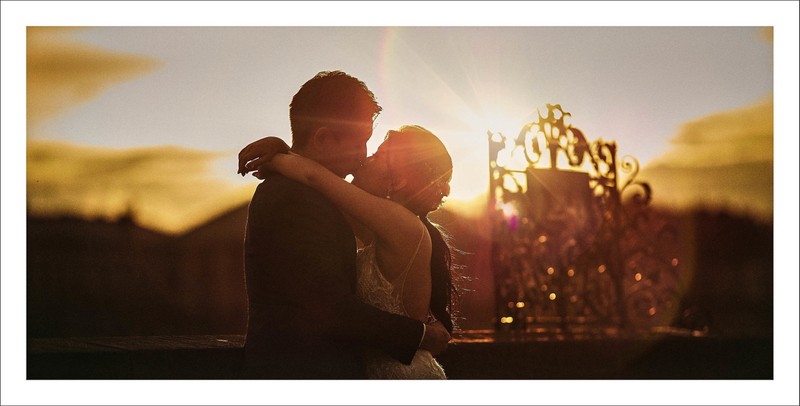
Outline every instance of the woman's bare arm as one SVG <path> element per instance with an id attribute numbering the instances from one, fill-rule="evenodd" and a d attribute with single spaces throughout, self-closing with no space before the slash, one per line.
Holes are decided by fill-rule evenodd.
<path id="1" fill-rule="evenodd" d="M 260 179 L 264 179 L 264 175 L 258 168 L 265 162 L 269 162 L 275 154 L 288 152 L 290 148 L 282 139 L 274 136 L 268 136 L 250 143 L 239 152 L 238 159 L 238 173 L 245 177 L 247 172 L 252 171 L 254 176 Z"/>
<path id="2" fill-rule="evenodd" d="M 418 239 L 420 227 L 419 221 L 414 214 L 401 205 L 384 198 L 375 196 L 349 183 L 315 161 L 297 155 L 285 154 L 277 154 L 263 167 L 278 171 L 285 176 L 314 188 L 323 194 L 345 213 L 352 217 L 376 234 L 377 238 L 385 242 L 391 243 L 407 239 Z"/>

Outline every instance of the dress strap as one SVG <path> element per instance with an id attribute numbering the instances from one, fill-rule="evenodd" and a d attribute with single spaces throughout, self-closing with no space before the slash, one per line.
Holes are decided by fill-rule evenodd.
<path id="1" fill-rule="evenodd" d="M 398 297 L 404 314 L 407 314 L 403 302 L 403 296 L 404 286 L 407 276 L 408 272 L 413 264 L 416 258 L 420 248 L 425 235 L 426 227 L 422 225 L 421 235 L 415 250 L 410 259 L 408 263 L 402 273 L 397 276 L 391 283 L 395 288 L 398 293 Z M 401 282 L 398 286 L 397 282 Z"/>

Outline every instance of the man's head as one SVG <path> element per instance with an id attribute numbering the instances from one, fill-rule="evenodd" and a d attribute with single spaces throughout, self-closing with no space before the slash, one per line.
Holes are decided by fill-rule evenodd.
<path id="1" fill-rule="evenodd" d="M 322 71 L 304 84 L 292 99 L 289 112 L 292 135 L 292 149 L 305 156 L 317 161 L 342 177 L 356 170 L 366 155 L 366 143 L 372 134 L 374 120 L 382 109 L 378 104 L 374 95 L 361 80 L 340 71 Z"/>

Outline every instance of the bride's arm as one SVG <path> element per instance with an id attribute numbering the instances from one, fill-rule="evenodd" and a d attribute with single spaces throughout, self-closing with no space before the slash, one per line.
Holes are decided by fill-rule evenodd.
<path id="1" fill-rule="evenodd" d="M 267 170 L 275 170 L 288 177 L 305 184 L 321 192 L 341 210 L 361 223 L 371 231 L 380 239 L 391 244 L 399 238 L 405 238 L 410 235 L 418 236 L 419 225 L 415 216 L 399 204 L 372 195 L 345 181 L 314 161 L 302 157 L 283 154 L 290 149 L 283 140 L 272 135 L 250 143 L 240 151 L 238 158 L 239 168 L 238 172 L 244 176 L 248 171 L 254 171 L 252 175 L 262 180 Z"/>
<path id="2" fill-rule="evenodd" d="M 377 238 L 391 244 L 406 239 L 418 239 L 420 227 L 417 217 L 403 206 L 387 199 L 375 196 L 346 181 L 315 161 L 297 155 L 283 154 L 277 154 L 263 167 L 277 171 L 285 176 L 314 188 L 331 200 L 339 209 L 359 222 L 376 234 Z"/>
<path id="3" fill-rule="evenodd" d="M 280 138 L 273 136 L 268 136 L 250 143 L 241 150 L 238 155 L 238 173 L 245 177 L 247 172 L 254 171 L 252 175 L 262 180 L 265 174 L 260 172 L 259 168 L 264 162 L 268 162 L 276 154 L 281 153 L 285 153 L 289 151 L 289 146 Z"/>

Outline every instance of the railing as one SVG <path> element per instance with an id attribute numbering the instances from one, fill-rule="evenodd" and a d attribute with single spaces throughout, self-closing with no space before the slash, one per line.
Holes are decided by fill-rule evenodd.
<path id="1" fill-rule="evenodd" d="M 665 332 L 644 337 L 630 337 L 614 336 L 565 340 L 549 333 L 487 330 L 460 332 L 445 352 L 437 357 L 450 379 L 773 379 L 773 344 L 771 338 L 745 339 L 726 339 L 688 335 L 686 331 Z M 108 379 L 240 379 L 244 335 L 204 335 L 200 336 L 182 336 L 29 338 L 25 374 L 27 380 Z"/>

